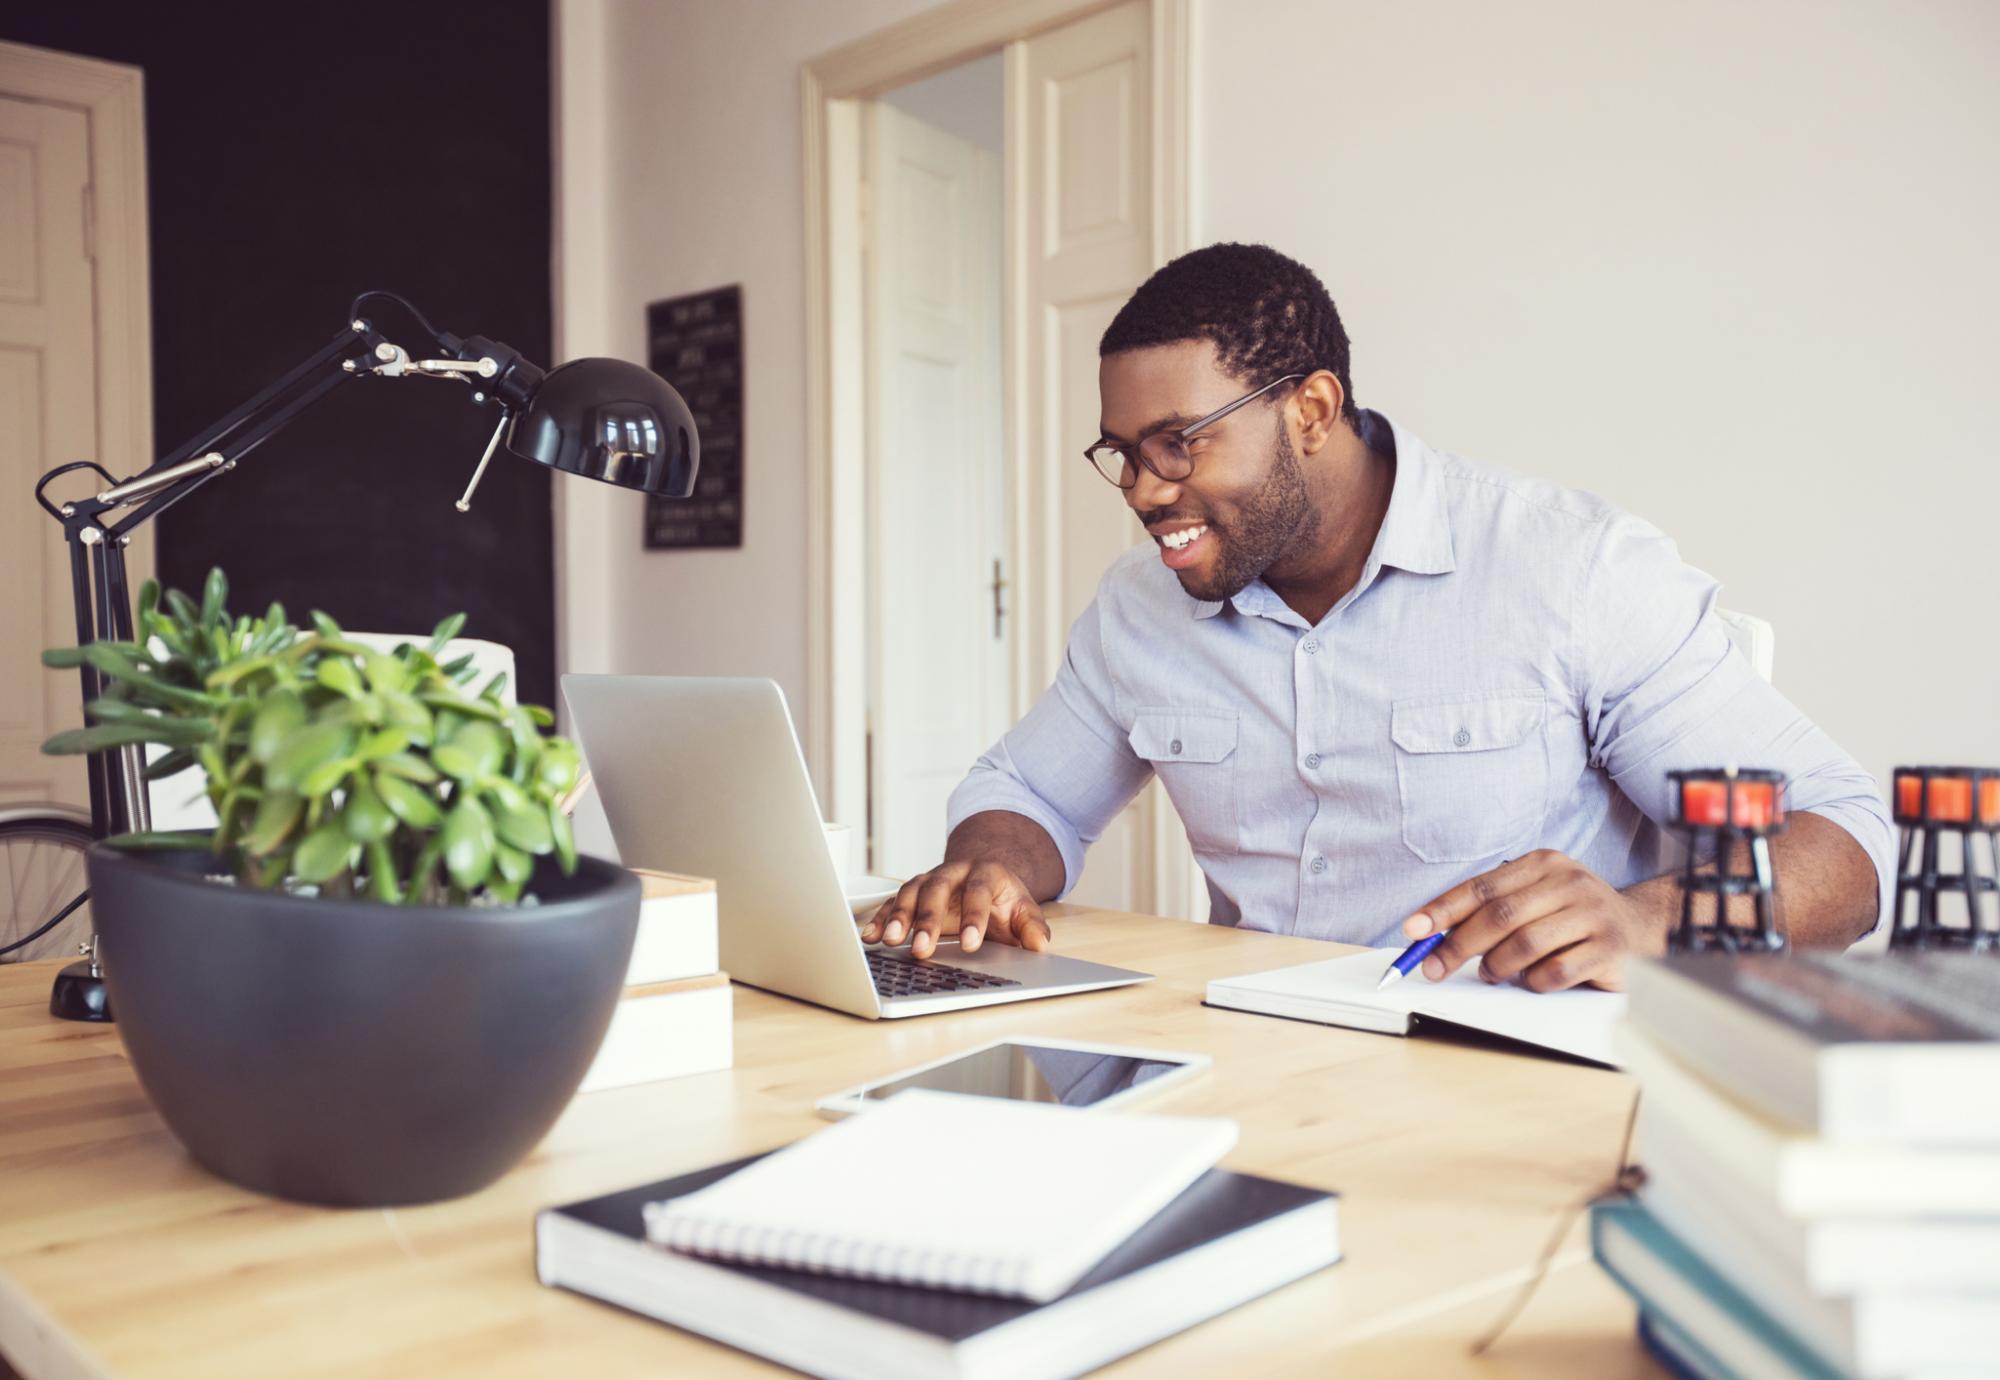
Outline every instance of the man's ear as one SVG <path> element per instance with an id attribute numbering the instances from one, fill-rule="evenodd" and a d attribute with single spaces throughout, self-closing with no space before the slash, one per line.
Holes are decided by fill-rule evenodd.
<path id="1" fill-rule="evenodd" d="M 1311 455 L 1325 445 L 1340 422 L 1345 393 L 1337 377 L 1331 371 L 1319 370 L 1310 375 L 1299 386 L 1294 396 L 1300 423 L 1300 447 L 1303 454 Z"/>

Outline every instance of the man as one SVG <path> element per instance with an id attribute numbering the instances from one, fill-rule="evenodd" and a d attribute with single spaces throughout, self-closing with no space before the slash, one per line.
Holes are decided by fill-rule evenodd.
<path id="1" fill-rule="evenodd" d="M 1845 947 L 1876 924 L 1893 874 L 1890 822 L 1873 780 L 1747 665 L 1713 611 L 1717 590 L 1659 531 L 1592 496 L 1443 454 L 1352 398 L 1348 341 L 1333 302 L 1311 270 L 1265 246 L 1220 244 L 1163 267 L 1124 306 L 1100 342 L 1101 437 L 1089 453 L 1154 539 L 1115 562 L 1072 631 L 1065 663 L 1044 699 L 981 760 L 951 798 L 945 862 L 909 883 L 863 926 L 863 939 L 910 943 L 919 958 L 955 931 L 968 952 L 991 939 L 1043 950 L 1053 938 L 1040 906 L 1076 882 L 1086 847 L 1156 771 L 1180 815 L 1209 884 L 1213 922 L 1385 947 L 1450 929 L 1422 968 L 1434 981 L 1479 958 L 1481 977 L 1547 991 L 1583 984 L 1619 988 L 1627 956 L 1661 953 L 1679 912 L 1678 886 L 1661 859 L 1671 769 L 1773 767 L 1789 776 L 1790 829 L 1773 843 L 1787 932 L 1794 945 Z"/>

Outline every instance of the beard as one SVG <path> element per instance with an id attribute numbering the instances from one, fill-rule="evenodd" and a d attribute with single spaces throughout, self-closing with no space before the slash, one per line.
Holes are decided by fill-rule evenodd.
<path id="1" fill-rule="evenodd" d="M 1192 572 L 1177 572 L 1185 592 L 1197 600 L 1216 602 L 1229 600 L 1302 542 L 1311 541 L 1320 523 L 1287 431 L 1280 420 L 1274 462 L 1263 484 L 1221 522 L 1210 521 L 1220 555 L 1213 570 L 1205 576 Z"/>

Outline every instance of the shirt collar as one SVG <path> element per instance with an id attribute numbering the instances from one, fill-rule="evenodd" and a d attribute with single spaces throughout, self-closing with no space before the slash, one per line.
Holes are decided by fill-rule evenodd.
<path id="1" fill-rule="evenodd" d="M 1391 498 L 1362 579 L 1368 581 L 1377 567 L 1392 567 L 1419 574 L 1443 574 L 1455 569 L 1449 514 L 1436 462 L 1422 440 L 1376 410 L 1361 410 L 1358 432 L 1371 449 L 1390 452 L 1398 462 Z M 1290 608 L 1259 578 L 1228 600 L 1240 615 L 1273 616 Z M 1224 607 L 1224 601 L 1190 600 L 1194 619 L 1211 618 Z"/>

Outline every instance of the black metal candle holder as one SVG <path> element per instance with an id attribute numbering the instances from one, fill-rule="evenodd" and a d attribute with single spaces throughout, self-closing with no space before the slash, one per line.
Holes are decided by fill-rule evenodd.
<path id="1" fill-rule="evenodd" d="M 1679 925 L 1669 937 L 1670 952 L 1782 952 L 1788 944 L 1776 918 L 1776 885 L 1768 838 L 1785 830 L 1784 775 L 1772 770 L 1727 768 L 1670 772 L 1673 813 L 1669 823 L 1686 845 L 1687 854 L 1681 878 L 1682 904 Z M 1730 898 L 1741 895 L 1754 897 L 1755 926 L 1731 924 L 1728 918 Z M 1714 871 L 1699 870 L 1704 846 L 1713 844 Z M 1740 842 L 1746 871 L 1732 871 Z M 1711 916 L 1705 920 L 1696 913 L 1706 904 Z"/>
<path id="2" fill-rule="evenodd" d="M 1897 889 L 1889 942 L 1891 949 L 1951 949 L 2000 952 L 2000 769 L 1933 766 L 1894 769 L 1893 813 L 1900 835 Z M 1948 924 L 1940 913 L 1940 896 L 1964 896 L 1965 924 Z M 1958 835 L 1957 871 L 1947 870 L 1942 843 L 1950 835 Z M 1973 841 L 1985 839 L 1987 868 L 1982 874 Z"/>

